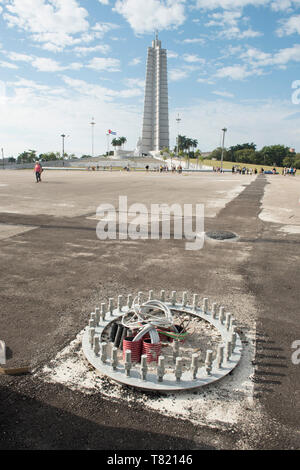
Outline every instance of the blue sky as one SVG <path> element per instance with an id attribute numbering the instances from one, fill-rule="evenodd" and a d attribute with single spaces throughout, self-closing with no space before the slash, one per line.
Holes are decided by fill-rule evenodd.
<path id="1" fill-rule="evenodd" d="M 99 154 L 106 151 L 106 130 L 111 129 L 128 139 L 127 148 L 134 149 L 141 133 L 146 55 L 157 28 L 164 48 L 168 50 L 170 132 L 170 144 L 174 147 L 177 133 L 176 116 L 181 116 L 180 133 L 197 139 L 202 151 L 212 150 L 220 144 L 222 126 L 227 126 L 226 146 L 254 141 L 260 149 L 263 145 L 282 144 L 300 149 L 300 100 L 295 83 L 300 79 L 300 0 L 15 0 L 0 0 L 0 145 L 6 156 L 15 155 L 30 147 L 40 152 L 61 150 L 61 133 L 68 135 L 65 144 L 67 152 L 76 154 L 91 153 L 91 118 L 95 118 L 95 152 Z"/>

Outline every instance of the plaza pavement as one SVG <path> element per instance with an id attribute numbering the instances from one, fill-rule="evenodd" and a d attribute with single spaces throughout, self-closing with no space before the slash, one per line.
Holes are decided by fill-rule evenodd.
<path id="1" fill-rule="evenodd" d="M 42 184 L 36 184 L 32 171 L 0 171 L 0 249 L 1 268 L 0 291 L 1 300 L 0 337 L 8 346 L 7 367 L 31 366 L 36 374 L 20 377 L 0 376 L 0 395 L 3 406 L 0 427 L 0 448 L 55 449 L 87 448 L 104 449 L 176 449 L 299 448 L 299 366 L 291 362 L 293 340 L 300 340 L 299 315 L 299 261 L 300 243 L 297 228 L 300 223 L 298 177 L 260 176 L 203 173 L 195 175 L 180 175 L 137 172 L 44 172 Z M 65 348 L 86 325 L 89 314 L 99 302 L 110 297 L 149 289 L 196 293 L 226 306 L 235 316 L 246 343 L 251 343 L 253 355 L 249 364 L 253 386 L 241 410 L 241 416 L 226 424 L 199 416 L 199 423 L 142 407 L 138 403 L 128 404 L 123 399 L 110 401 L 98 391 L 89 396 L 79 390 L 75 391 L 60 383 L 46 383 L 38 373 Z M 185 240 L 117 240 L 99 241 L 96 236 L 95 212 L 99 204 L 108 202 L 117 206 L 119 195 L 128 195 L 128 203 L 200 203 L 205 205 L 205 230 L 231 230 L 239 236 L 238 241 L 228 242 L 206 241 L 203 249 L 197 252 L 185 250 Z M 232 410 L 227 399 L 228 414 Z"/>

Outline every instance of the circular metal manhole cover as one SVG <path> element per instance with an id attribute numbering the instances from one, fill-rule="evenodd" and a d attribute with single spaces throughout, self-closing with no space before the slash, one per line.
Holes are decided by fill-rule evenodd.
<path id="1" fill-rule="evenodd" d="M 227 231 L 209 231 L 211 232 L 206 232 L 206 236 L 211 239 L 220 241 L 225 240 L 236 239 L 237 237 L 237 235 L 235 233 Z"/>

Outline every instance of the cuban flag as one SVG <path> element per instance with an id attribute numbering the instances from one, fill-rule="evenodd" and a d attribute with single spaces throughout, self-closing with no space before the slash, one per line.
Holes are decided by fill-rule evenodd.
<path id="1" fill-rule="evenodd" d="M 108 132 L 109 135 L 117 135 L 117 133 L 109 129 Z"/>

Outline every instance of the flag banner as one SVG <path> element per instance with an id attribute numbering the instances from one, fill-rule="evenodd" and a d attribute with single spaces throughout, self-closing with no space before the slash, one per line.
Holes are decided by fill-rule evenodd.
<path id="1" fill-rule="evenodd" d="M 108 134 L 113 135 L 117 135 L 117 132 L 111 131 L 113 130 L 108 130 Z"/>

